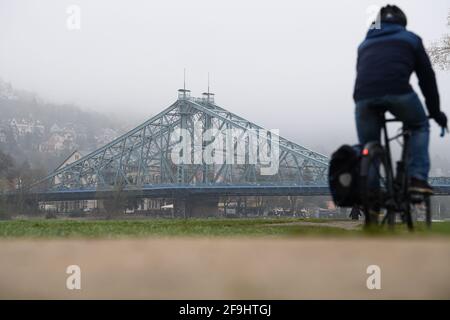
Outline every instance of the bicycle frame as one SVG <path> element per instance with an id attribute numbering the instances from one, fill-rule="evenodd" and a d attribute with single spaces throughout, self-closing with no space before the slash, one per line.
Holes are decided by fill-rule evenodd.
<path id="1" fill-rule="evenodd" d="M 386 154 L 388 173 L 392 179 L 393 184 L 390 196 L 393 198 L 392 209 L 398 212 L 405 210 L 405 206 L 409 206 L 408 195 L 408 167 L 407 165 L 409 157 L 410 141 L 410 137 L 411 133 L 408 129 L 402 128 L 402 132 L 391 138 L 389 136 L 387 128 L 387 123 L 392 122 L 401 122 L 400 120 L 394 119 L 387 119 L 383 116 L 383 125 L 384 147 Z M 403 137 L 403 146 L 400 160 L 396 162 L 396 172 L 394 174 L 390 144 L 391 141 L 396 140 L 401 137 Z"/>

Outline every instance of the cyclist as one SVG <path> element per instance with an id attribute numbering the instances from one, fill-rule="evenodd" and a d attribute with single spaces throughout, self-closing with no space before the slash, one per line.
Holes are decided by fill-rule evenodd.
<path id="1" fill-rule="evenodd" d="M 409 79 L 412 73 L 416 72 L 421 90 L 424 96 L 429 115 L 442 127 L 447 128 L 447 117 L 440 109 L 439 95 L 434 72 L 420 37 L 411 32 L 406 30 L 407 20 L 406 16 L 401 9 L 396 6 L 388 5 L 381 9 L 378 15 L 378 24 L 374 23 L 369 30 L 365 39 L 358 48 L 357 71 L 353 97 L 356 105 L 355 110 L 356 123 L 359 142 L 363 145 L 370 141 L 379 141 L 384 112 L 389 111 L 407 127 L 411 130 L 411 145 L 410 162 L 408 168 L 410 180 L 409 192 L 432 193 L 432 187 L 427 183 L 430 164 L 428 152 L 429 140 L 429 126 L 428 119 L 421 102 L 409 83 Z"/>
<path id="2" fill-rule="evenodd" d="M 360 210 L 359 205 L 354 205 L 356 206 L 353 206 L 349 215 L 349 217 L 353 220 L 359 220 L 359 217 L 362 215 Z"/>

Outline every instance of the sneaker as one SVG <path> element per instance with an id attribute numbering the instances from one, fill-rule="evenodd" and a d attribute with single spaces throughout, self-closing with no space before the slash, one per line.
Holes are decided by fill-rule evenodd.
<path id="1" fill-rule="evenodd" d="M 434 194 L 433 193 L 433 189 L 428 183 L 426 180 L 422 180 L 415 178 L 411 178 L 410 182 L 409 191 L 411 193 Z"/>

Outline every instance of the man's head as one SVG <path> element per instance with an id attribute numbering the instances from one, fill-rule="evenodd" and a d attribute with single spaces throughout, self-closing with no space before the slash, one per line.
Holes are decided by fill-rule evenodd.
<path id="1" fill-rule="evenodd" d="M 405 14 L 401 9 L 394 5 L 387 5 L 383 7 L 380 10 L 379 16 L 381 23 L 393 23 L 401 25 L 406 28 L 407 22 L 407 18 Z"/>

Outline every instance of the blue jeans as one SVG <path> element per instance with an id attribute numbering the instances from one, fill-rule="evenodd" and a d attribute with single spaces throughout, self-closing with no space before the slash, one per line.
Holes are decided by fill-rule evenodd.
<path id="1" fill-rule="evenodd" d="M 428 119 L 421 102 L 416 93 L 412 92 L 407 94 L 399 95 L 390 95 L 362 100 L 357 102 L 355 112 L 356 123 L 359 142 L 363 145 L 368 142 L 373 141 L 380 141 L 381 130 L 383 123 L 383 115 L 387 110 L 398 119 L 403 121 L 404 126 L 411 130 L 409 161 L 408 166 L 409 176 L 422 180 L 427 180 L 430 167 L 430 163 L 428 151 L 429 143 L 429 124 Z"/>

